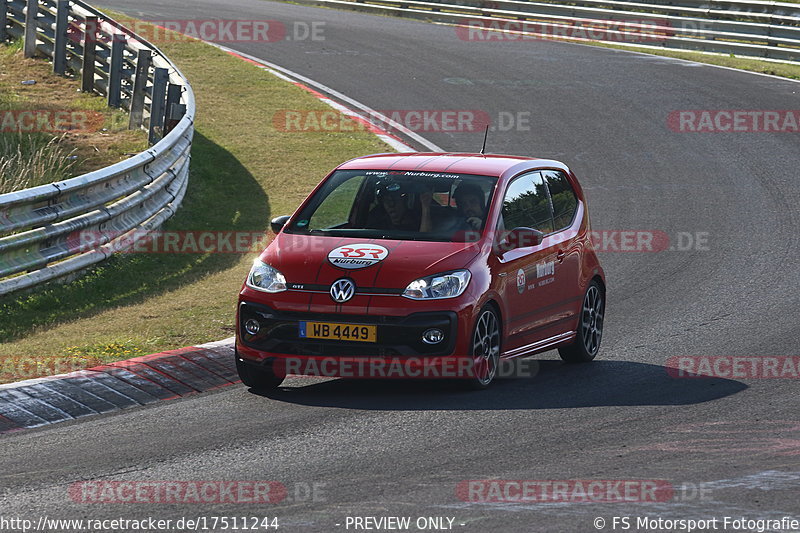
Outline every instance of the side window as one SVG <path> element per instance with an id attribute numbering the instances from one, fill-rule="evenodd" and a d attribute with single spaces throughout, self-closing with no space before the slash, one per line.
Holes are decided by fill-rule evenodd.
<path id="1" fill-rule="evenodd" d="M 517 178 L 509 185 L 503 201 L 502 214 L 502 222 L 506 231 L 519 227 L 529 227 L 540 231 L 546 234 L 553 232 L 553 220 L 547 188 L 540 172 L 533 172 Z"/>
<path id="2" fill-rule="evenodd" d="M 344 226 L 348 223 L 348 218 L 352 208 L 355 197 L 365 176 L 355 176 L 340 184 L 333 190 L 330 193 L 321 203 L 314 213 L 308 225 L 310 229 L 326 229 Z"/>
<path id="3" fill-rule="evenodd" d="M 542 171 L 549 188 L 553 206 L 554 216 L 554 226 L 556 230 L 564 229 L 570 225 L 577 209 L 577 200 L 573 190 L 565 174 L 559 171 Z"/>

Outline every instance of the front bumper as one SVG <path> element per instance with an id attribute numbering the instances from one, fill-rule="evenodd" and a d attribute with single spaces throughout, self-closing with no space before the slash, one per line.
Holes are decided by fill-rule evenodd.
<path id="1" fill-rule="evenodd" d="M 265 305 L 247 301 L 239 303 L 237 326 L 237 342 L 243 359 L 259 360 L 274 356 L 294 356 L 340 358 L 426 358 L 452 355 L 457 344 L 458 332 L 458 316 L 452 311 L 418 312 L 403 316 L 389 316 L 324 314 L 290 311 L 277 311 Z M 372 325 L 377 326 L 377 343 L 337 340 L 308 339 L 299 337 L 299 321 L 318 321 L 347 324 Z M 427 344 L 422 341 L 422 334 L 431 327 L 444 331 L 445 337 L 443 341 L 434 345 Z M 259 331 L 254 335 L 247 332 L 244 327 L 248 320 L 256 320 L 259 324 Z"/>

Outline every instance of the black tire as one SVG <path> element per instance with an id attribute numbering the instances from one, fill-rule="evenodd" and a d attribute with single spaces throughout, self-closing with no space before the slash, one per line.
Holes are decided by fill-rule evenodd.
<path id="1" fill-rule="evenodd" d="M 566 363 L 582 363 L 592 361 L 598 354 L 602 337 L 605 308 L 605 295 L 598 281 L 592 280 L 585 293 L 579 318 L 575 340 L 571 344 L 558 348 L 560 356 Z"/>
<path id="2" fill-rule="evenodd" d="M 466 387 L 473 390 L 482 390 L 488 388 L 496 376 L 500 361 L 501 335 L 501 324 L 498 316 L 493 306 L 487 305 L 481 309 L 473 331 L 470 355 L 473 359 L 473 363 L 471 367 L 472 376 L 462 381 Z"/>
<path id="3" fill-rule="evenodd" d="M 277 388 L 283 381 L 283 377 L 276 376 L 272 368 L 272 364 L 268 363 L 264 366 L 246 363 L 237 354 L 236 359 L 236 365 L 237 371 L 241 380 L 244 385 L 256 390 L 272 390 Z"/>

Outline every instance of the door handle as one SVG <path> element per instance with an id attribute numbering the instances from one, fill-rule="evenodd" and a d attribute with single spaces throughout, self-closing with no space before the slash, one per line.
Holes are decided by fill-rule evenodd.
<path id="1" fill-rule="evenodd" d="M 557 259 L 559 263 L 563 262 L 564 257 L 566 256 L 566 252 L 563 250 L 558 250 L 558 251 L 556 255 L 556 259 Z"/>

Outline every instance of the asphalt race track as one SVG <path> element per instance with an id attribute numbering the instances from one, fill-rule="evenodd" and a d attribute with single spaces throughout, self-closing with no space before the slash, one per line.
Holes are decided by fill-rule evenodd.
<path id="1" fill-rule="evenodd" d="M 670 113 L 681 110 L 783 110 L 800 108 L 800 83 L 646 55 L 549 41 L 473 42 L 460 39 L 453 27 L 258 0 L 212 1 L 104 0 L 100 5 L 146 19 L 269 19 L 287 24 L 324 22 L 324 40 L 230 43 L 232 47 L 300 73 L 379 110 L 483 110 L 491 117 L 528 117 L 527 126 L 490 132 L 487 151 L 561 159 L 573 168 L 587 191 L 594 230 L 660 231 L 670 236 L 673 249 L 655 253 L 606 251 L 601 256 L 610 286 L 605 334 L 599 360 L 587 366 L 563 366 L 554 351 L 544 354 L 536 377 L 501 380 L 486 392 L 468 393 L 440 383 L 372 382 L 294 378 L 267 398 L 240 386 L 138 409 L 3 436 L 0 445 L 0 507 L 4 516 L 67 518 L 172 518 L 206 516 L 277 516 L 282 531 L 354 531 L 346 517 L 450 517 L 455 531 L 596 531 L 597 516 L 613 531 L 613 516 L 642 517 L 680 519 L 800 517 L 800 403 L 797 379 L 677 379 L 664 366 L 675 356 L 797 356 L 800 267 L 800 136 L 789 132 L 675 132 L 667 126 Z M 88 504 L 73 501 L 68 492 L 74 481 L 215 480 L 271 480 L 288 487 L 287 498 L 276 504 Z M 662 480 L 674 488 L 669 497 L 626 502 L 486 502 L 463 496 L 461 481 L 487 480 Z M 479 151 L 483 132 L 419 132 L 448 151 Z"/>

